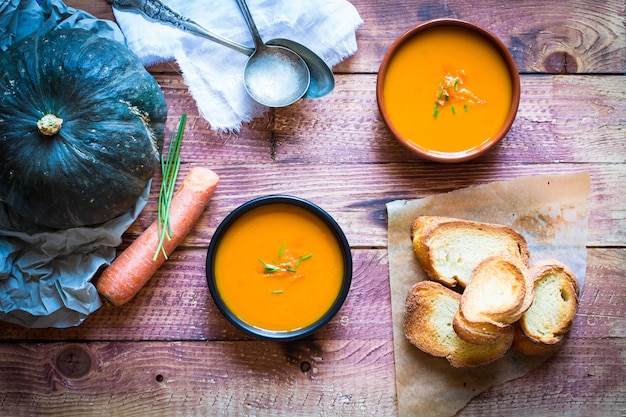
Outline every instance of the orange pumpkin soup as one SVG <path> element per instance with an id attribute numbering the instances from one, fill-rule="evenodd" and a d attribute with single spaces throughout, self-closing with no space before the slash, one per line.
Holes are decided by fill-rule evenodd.
<path id="1" fill-rule="evenodd" d="M 284 204 L 274 204 L 258 207 L 244 214 L 231 225 L 221 239 L 215 255 L 214 268 L 216 287 L 224 303 L 234 315 L 251 326 L 274 332 L 290 332 L 309 326 L 321 318 L 332 306 L 339 294 L 344 274 L 342 252 L 335 236 L 331 230 L 320 218 L 300 207 Z"/>
<path id="2" fill-rule="evenodd" d="M 490 42 L 473 31 L 459 27 L 433 27 L 406 40 L 389 62 L 383 85 L 383 94 L 390 122 L 398 132 L 416 146 L 428 151 L 447 152 L 462 152 L 472 150 L 494 137 L 503 126 L 512 103 L 513 86 L 506 62 Z"/>

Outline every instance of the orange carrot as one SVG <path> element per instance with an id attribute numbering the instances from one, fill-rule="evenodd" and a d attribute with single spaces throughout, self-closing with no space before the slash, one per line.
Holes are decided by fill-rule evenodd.
<path id="1" fill-rule="evenodd" d="M 160 251 L 157 258 L 153 260 L 159 241 L 159 225 L 156 219 L 127 249 L 122 252 L 102 274 L 98 280 L 96 287 L 99 293 L 114 305 L 119 306 L 131 300 L 137 293 L 157 271 L 166 259 L 164 253 Z M 194 167 L 189 172 L 178 191 L 174 195 L 171 202 L 169 216 L 171 228 L 171 240 L 165 239 L 162 246 L 168 257 L 182 241 L 197 221 L 205 209 L 219 181 L 218 175 L 208 168 Z"/>

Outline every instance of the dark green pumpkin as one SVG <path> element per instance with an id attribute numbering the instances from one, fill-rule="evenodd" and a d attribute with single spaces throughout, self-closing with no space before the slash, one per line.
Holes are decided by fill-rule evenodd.
<path id="1" fill-rule="evenodd" d="M 0 54 L 0 198 L 14 213 L 37 224 L 58 229 L 102 223 L 123 213 L 134 205 L 154 174 L 163 144 L 166 104 L 161 88 L 134 54 L 118 42 L 100 37 L 82 29 L 56 29 L 43 36 L 23 39 Z"/>

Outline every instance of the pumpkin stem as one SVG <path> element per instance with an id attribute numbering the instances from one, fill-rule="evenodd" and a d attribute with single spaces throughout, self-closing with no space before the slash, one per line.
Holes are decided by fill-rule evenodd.
<path id="1" fill-rule="evenodd" d="M 41 133 L 46 136 L 52 136 L 58 133 L 61 128 L 64 120 L 52 114 L 45 114 L 42 118 L 38 120 L 37 125 Z"/>

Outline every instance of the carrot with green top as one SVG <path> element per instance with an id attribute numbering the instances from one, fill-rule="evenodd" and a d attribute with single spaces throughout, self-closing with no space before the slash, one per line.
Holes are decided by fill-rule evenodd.
<path id="1" fill-rule="evenodd" d="M 193 167 L 184 180 L 181 187 L 173 195 L 169 209 L 169 239 L 161 239 L 161 225 L 157 219 L 125 250 L 118 256 L 99 278 L 96 287 L 99 293 L 106 299 L 114 305 L 119 306 L 131 300 L 163 264 L 167 256 L 171 254 L 187 235 L 204 211 L 219 181 L 219 176 L 210 169 L 202 167 Z"/>

